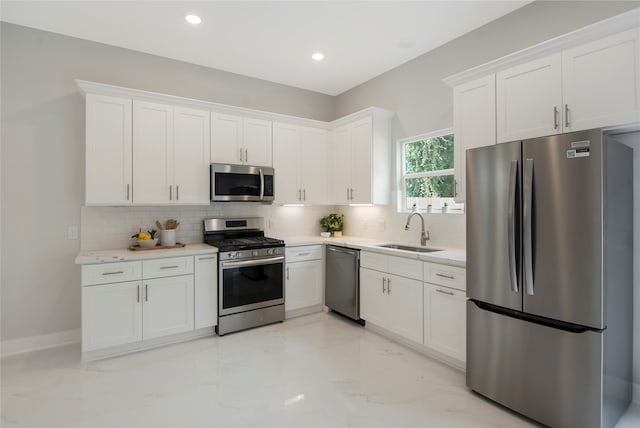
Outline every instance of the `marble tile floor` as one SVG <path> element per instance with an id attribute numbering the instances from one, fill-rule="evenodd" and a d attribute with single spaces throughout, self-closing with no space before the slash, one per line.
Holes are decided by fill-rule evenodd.
<path id="1" fill-rule="evenodd" d="M 96 362 L 80 364 L 80 345 L 71 345 L 2 359 L 2 411 L 0 423 L 1 428 L 31 427 L 302 427 L 531 427 L 535 424 L 468 391 L 464 384 L 464 374 L 332 314 L 319 313 L 278 324 L 220 337 L 213 337 Z M 640 410 L 637 406 L 629 411 L 618 428 L 639 427 Z"/>

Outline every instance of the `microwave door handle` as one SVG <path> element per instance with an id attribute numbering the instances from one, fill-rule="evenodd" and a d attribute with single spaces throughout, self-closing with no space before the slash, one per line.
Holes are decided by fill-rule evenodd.
<path id="1" fill-rule="evenodd" d="M 260 167 L 259 171 L 260 179 L 260 200 L 264 200 L 264 186 L 265 188 L 264 180 L 264 176 L 263 171 Z"/>

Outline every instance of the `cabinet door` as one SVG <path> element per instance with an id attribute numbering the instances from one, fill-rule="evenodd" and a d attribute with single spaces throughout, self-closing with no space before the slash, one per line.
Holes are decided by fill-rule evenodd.
<path id="1" fill-rule="evenodd" d="M 328 173 L 328 155 L 327 132 L 326 130 L 310 128 L 301 128 L 300 155 L 300 179 L 302 190 L 302 198 L 304 203 L 315 204 L 324 204 L 328 203 L 328 190 L 329 184 Z"/>
<path id="2" fill-rule="evenodd" d="M 293 310 L 322 304 L 322 262 L 318 260 L 291 263 L 287 263 L 285 281 L 285 311 Z"/>
<path id="3" fill-rule="evenodd" d="M 332 154 L 331 165 L 331 185 L 332 190 L 331 199 L 335 204 L 342 205 L 350 204 L 351 174 L 352 165 L 351 158 L 351 129 L 350 124 L 334 129 L 331 136 L 331 149 Z"/>
<path id="4" fill-rule="evenodd" d="M 352 152 L 351 156 L 352 162 L 351 168 L 352 173 L 351 198 L 349 203 L 364 204 L 368 204 L 372 203 L 372 155 L 372 119 L 370 117 L 357 121 L 352 126 Z"/>
<path id="5" fill-rule="evenodd" d="M 273 128 L 274 137 L 273 148 L 273 163 L 275 171 L 275 195 L 277 203 L 301 203 L 302 192 L 299 183 L 299 156 L 300 130 L 299 126 L 279 123 L 274 123 Z"/>
<path id="6" fill-rule="evenodd" d="M 365 320 L 381 327 L 389 329 L 390 311 L 388 296 L 386 292 L 386 277 L 383 273 L 364 268 L 360 268 L 360 317 Z"/>
<path id="7" fill-rule="evenodd" d="M 175 194 L 172 202 L 183 204 L 197 204 L 210 205 L 209 192 L 210 150 L 210 115 L 208 111 L 174 107 L 174 147 L 172 155 L 174 160 L 174 176 Z"/>
<path id="8" fill-rule="evenodd" d="M 640 30 L 634 29 L 598 40 L 563 52 L 562 59 L 564 114 L 564 127 L 566 132 L 638 122 L 640 118 L 640 51 L 639 36 Z"/>
<path id="9" fill-rule="evenodd" d="M 139 101 L 133 101 L 133 166 L 134 202 L 138 204 L 169 204 L 175 196 L 173 185 L 173 107 L 169 105 Z"/>
<path id="10" fill-rule="evenodd" d="M 390 322 L 387 328 L 392 331 L 408 339 L 418 343 L 422 343 L 423 331 L 423 282 L 393 275 L 386 275 L 387 279 L 387 303 L 390 307 Z"/>
<path id="11" fill-rule="evenodd" d="M 134 342 L 142 340 L 142 318 L 141 281 L 126 282 L 82 287 L 82 352 L 115 346 Z"/>
<path id="12" fill-rule="evenodd" d="M 90 94 L 86 95 L 86 136 L 85 201 L 86 205 L 127 205 L 132 203 L 132 101 L 128 99 Z"/>
<path id="13" fill-rule="evenodd" d="M 194 311 L 195 329 L 201 328 L 210 327 L 217 325 L 217 293 L 218 289 L 217 284 L 217 255 L 204 255 L 200 256 L 195 256 L 194 295 Z"/>
<path id="14" fill-rule="evenodd" d="M 466 149 L 496 144 L 496 111 L 495 74 L 455 87 L 454 94 L 454 168 L 456 191 L 455 197 L 457 201 L 464 202 L 466 198 Z"/>
<path id="15" fill-rule="evenodd" d="M 500 143 L 535 137 L 557 134 L 562 131 L 561 54 L 555 54 L 550 56 L 529 62 L 498 73 L 496 77 L 497 123 L 497 141 Z"/>
<path id="16" fill-rule="evenodd" d="M 194 279 L 192 275 L 144 280 L 143 334 L 144 339 L 160 337 L 192 330 L 194 326 Z"/>
<path id="17" fill-rule="evenodd" d="M 236 164 L 242 163 L 244 156 L 243 145 L 243 121 L 242 117 L 216 113 L 211 113 L 211 163 Z"/>
<path id="18" fill-rule="evenodd" d="M 465 292 L 425 283 L 424 288 L 424 345 L 440 352 L 464 362 L 466 358 L 466 313 Z"/>
<path id="19" fill-rule="evenodd" d="M 267 120 L 253 119 L 249 119 L 245 118 L 243 122 L 243 140 L 245 149 L 243 163 L 250 165 L 263 166 L 273 166 L 272 153 L 272 122 Z"/>

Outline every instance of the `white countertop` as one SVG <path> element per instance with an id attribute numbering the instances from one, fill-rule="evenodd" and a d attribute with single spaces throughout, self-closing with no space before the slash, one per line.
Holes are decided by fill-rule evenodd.
<path id="1" fill-rule="evenodd" d="M 127 249 L 81 251 L 75 259 L 75 264 L 98 264 L 112 262 L 140 260 L 148 259 L 172 257 L 217 253 L 219 249 L 206 244 L 191 244 L 181 248 L 135 251 Z"/>
<path id="2" fill-rule="evenodd" d="M 381 244 L 396 244 L 414 246 L 418 246 L 414 243 L 381 241 L 358 237 L 343 236 L 342 238 L 326 238 L 310 236 L 306 237 L 284 238 L 286 247 L 290 247 L 319 244 L 327 244 L 343 246 L 407 258 L 412 258 L 425 261 L 462 267 L 466 267 L 466 251 L 463 249 L 456 249 L 440 247 L 434 247 L 442 250 L 428 253 L 420 253 L 396 249 L 392 249 L 380 247 Z"/>
<path id="3" fill-rule="evenodd" d="M 462 267 L 466 267 L 466 251 L 462 249 L 456 249 L 437 247 L 443 250 L 427 253 L 420 253 L 402 250 L 385 248 L 380 247 L 381 244 L 396 244 L 417 246 L 413 243 L 401 242 L 392 242 L 356 237 L 345 236 L 341 238 L 324 238 L 317 236 L 309 236 L 305 237 L 289 237 L 283 239 L 287 247 L 328 244 L 348 247 L 402 257 Z M 134 251 L 126 249 L 83 251 L 76 257 L 75 263 L 80 265 L 91 264 L 98 264 L 111 262 L 140 260 L 217 253 L 218 249 L 206 244 L 191 244 L 181 248 L 152 250 L 142 251 Z"/>

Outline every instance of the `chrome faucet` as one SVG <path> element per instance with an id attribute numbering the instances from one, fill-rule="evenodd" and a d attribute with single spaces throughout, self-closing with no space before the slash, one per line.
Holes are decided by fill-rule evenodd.
<path id="1" fill-rule="evenodd" d="M 421 246 L 426 246 L 427 242 L 430 238 L 428 231 L 425 230 L 425 223 L 423 215 L 417 212 L 412 212 L 414 213 L 410 214 L 408 218 L 405 226 L 405 230 L 410 230 L 410 222 L 412 217 L 416 215 L 420 216 L 421 222 Z"/>

